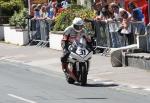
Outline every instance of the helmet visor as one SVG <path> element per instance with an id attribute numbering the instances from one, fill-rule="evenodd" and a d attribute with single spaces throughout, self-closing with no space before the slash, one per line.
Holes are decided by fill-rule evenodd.
<path id="1" fill-rule="evenodd" d="M 81 30 L 83 27 L 83 25 L 74 25 L 74 29 L 77 30 Z"/>

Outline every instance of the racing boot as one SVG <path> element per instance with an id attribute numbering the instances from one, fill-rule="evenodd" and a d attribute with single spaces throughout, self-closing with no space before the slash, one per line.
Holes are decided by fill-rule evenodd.
<path id="1" fill-rule="evenodd" d="M 62 63 L 62 69 L 64 73 L 67 73 L 68 65 L 68 63 Z"/>

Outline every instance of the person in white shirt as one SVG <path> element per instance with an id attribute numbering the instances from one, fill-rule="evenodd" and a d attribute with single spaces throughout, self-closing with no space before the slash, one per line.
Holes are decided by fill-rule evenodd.
<path id="1" fill-rule="evenodd" d="M 126 11 L 128 13 L 128 17 L 131 18 L 131 14 L 127 11 L 125 9 L 121 8 L 116 4 L 114 3 L 112 3 L 110 4 L 112 9 L 114 13 L 114 16 L 116 20 L 120 20 L 121 16 L 120 14 L 122 11 Z"/>

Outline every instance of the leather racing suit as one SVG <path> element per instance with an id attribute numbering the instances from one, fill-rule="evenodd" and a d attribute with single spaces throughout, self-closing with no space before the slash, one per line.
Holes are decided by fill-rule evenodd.
<path id="1" fill-rule="evenodd" d="M 67 71 L 68 67 L 67 59 L 68 59 L 70 53 L 69 53 L 68 49 L 69 45 L 71 45 L 72 44 L 74 40 L 78 40 L 80 37 L 84 36 L 86 40 L 87 44 L 91 50 L 92 48 L 91 38 L 86 34 L 86 33 L 85 29 L 81 28 L 83 29 L 79 32 L 76 31 L 73 27 L 73 25 L 72 25 L 68 27 L 67 27 L 64 32 L 62 42 L 61 40 L 61 45 L 63 49 L 63 54 L 61 58 L 62 68 L 62 69 L 64 72 Z"/>

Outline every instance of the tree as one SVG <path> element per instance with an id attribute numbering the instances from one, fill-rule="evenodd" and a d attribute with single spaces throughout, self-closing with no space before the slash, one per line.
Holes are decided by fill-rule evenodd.
<path id="1" fill-rule="evenodd" d="M 24 5 L 22 0 L 0 0 L 0 7 L 2 15 L 1 13 L 1 15 L 5 16 L 9 16 L 13 15 L 14 11 L 15 11 L 19 12 L 22 8 L 23 10 Z"/>

